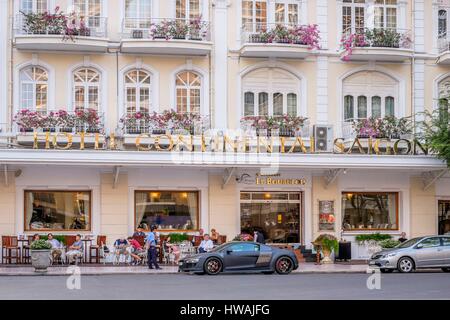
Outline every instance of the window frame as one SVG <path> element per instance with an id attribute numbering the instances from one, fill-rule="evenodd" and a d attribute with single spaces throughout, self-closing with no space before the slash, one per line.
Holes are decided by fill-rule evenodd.
<path id="1" fill-rule="evenodd" d="M 46 1 L 46 8 L 42 9 L 38 11 L 37 9 L 38 7 L 37 5 L 38 1 L 43 1 L 41 0 L 30 0 L 32 5 L 31 11 L 25 9 L 23 5 L 24 4 L 24 0 L 18 0 L 20 1 L 19 4 L 20 11 L 22 11 L 26 13 L 43 13 L 50 10 L 50 1 L 52 0 L 43 0 Z"/>
<path id="2" fill-rule="evenodd" d="M 19 110 L 28 110 L 38 112 L 42 114 L 47 114 L 49 111 L 50 80 L 49 72 L 46 68 L 39 65 L 30 65 L 23 68 L 19 70 Z M 40 85 L 46 86 L 46 102 L 45 111 L 41 111 L 37 109 L 37 86 Z M 23 97 L 24 89 L 24 85 L 32 85 L 32 104 L 31 108 L 29 107 L 25 107 L 22 105 L 24 100 Z M 35 78 L 35 73 L 36 69 L 40 69 L 46 73 L 47 81 L 37 80 Z M 22 76 L 26 71 L 31 69 L 33 80 L 21 80 Z"/>
<path id="3" fill-rule="evenodd" d="M 78 233 L 92 232 L 93 228 L 92 224 L 93 224 L 92 216 L 93 214 L 92 209 L 93 211 L 93 190 L 88 189 L 86 190 L 51 190 L 45 189 L 47 190 L 37 189 L 25 189 L 23 192 L 24 201 L 23 199 L 24 209 L 24 232 L 80 232 Z M 62 230 L 58 229 L 32 229 L 27 226 L 27 202 L 26 204 L 27 199 L 26 194 L 32 192 L 59 193 L 85 193 L 89 194 L 89 228 L 84 230 L 76 229 L 66 229 Z"/>
<path id="4" fill-rule="evenodd" d="M 382 119 L 387 116 L 396 116 L 397 111 L 399 106 L 398 105 L 398 98 L 390 94 L 362 93 L 355 93 L 353 94 L 349 93 L 345 94 L 344 92 L 343 99 L 343 122 L 350 122 L 354 120 L 359 120 L 368 119 L 373 117 L 373 98 L 381 98 L 381 105 L 380 103 L 381 110 L 381 116 L 376 118 Z M 353 97 L 353 102 L 352 106 L 353 110 L 353 118 L 346 119 L 345 109 L 346 107 L 346 97 Z M 363 118 L 359 117 L 359 98 L 364 97 L 366 98 L 367 117 Z M 394 115 L 387 115 L 387 102 L 386 104 L 388 98 L 392 98 L 394 102 L 393 106 L 394 108 Z"/>
<path id="5" fill-rule="evenodd" d="M 203 90 L 204 80 L 202 74 L 196 71 L 192 70 L 181 70 L 175 74 L 175 80 L 174 78 L 175 92 L 174 91 L 175 99 L 175 107 L 177 112 L 180 112 L 178 109 L 178 89 L 182 89 L 186 90 L 187 95 L 186 96 L 186 102 L 187 100 L 186 109 L 187 114 L 193 113 L 191 106 L 191 100 L 194 96 L 191 96 L 191 90 L 199 89 L 199 107 L 198 114 L 201 115 L 204 107 L 203 104 Z M 200 82 L 200 86 L 193 86 L 189 83 L 184 85 L 177 85 L 178 77 L 183 73 L 188 73 L 195 74 L 199 78 Z M 191 79 L 189 76 L 189 82 L 191 82 L 190 79 Z"/>
<path id="6" fill-rule="evenodd" d="M 389 232 L 389 231 L 393 232 L 400 231 L 400 227 L 399 208 L 400 207 L 399 198 L 400 193 L 395 191 L 391 192 L 385 192 L 387 191 L 380 192 L 372 191 L 364 192 L 342 191 L 341 192 L 341 227 L 344 233 L 360 232 L 383 231 Z M 394 194 L 395 196 L 396 207 L 395 211 L 396 227 L 395 229 L 375 228 L 363 228 L 345 229 L 343 225 L 345 216 L 342 197 L 343 198 L 344 194 L 363 195 L 389 195 Z"/>
<path id="7" fill-rule="evenodd" d="M 135 104 L 136 109 L 133 113 L 141 112 L 141 88 L 146 88 L 149 92 L 149 99 L 148 112 L 150 115 L 153 105 L 153 101 L 152 97 L 153 93 L 153 77 L 152 73 L 144 69 L 140 68 L 133 68 L 126 71 L 123 75 L 123 84 L 124 110 L 126 114 L 133 114 L 128 111 L 128 94 L 127 89 L 131 88 L 135 89 L 136 97 L 136 106 Z M 150 83 L 148 84 L 143 83 L 142 81 L 137 81 L 134 83 L 127 83 L 126 79 L 128 74 L 135 71 L 138 71 L 138 80 L 139 80 L 139 72 L 142 72 L 146 73 L 150 79 Z"/>
<path id="8" fill-rule="evenodd" d="M 87 110 L 90 109 L 90 99 L 89 88 L 97 88 L 97 99 L 98 99 L 97 113 L 100 113 L 102 110 L 102 73 L 97 69 L 93 67 L 82 67 L 74 70 L 71 75 L 72 77 L 72 105 L 73 111 L 81 107 L 77 107 L 76 97 L 76 87 L 82 87 L 84 91 L 84 103 L 83 110 Z M 79 82 L 75 81 L 75 77 L 77 72 L 83 71 L 87 71 L 91 70 L 96 72 L 98 76 L 98 82 L 91 82 L 83 80 L 83 82 Z"/>
<path id="9" fill-rule="evenodd" d="M 302 24 L 301 23 L 301 5 L 302 5 L 301 1 L 289 0 L 275 0 L 273 4 L 273 8 L 270 9 L 273 10 L 273 19 L 274 19 L 273 23 L 276 24 L 281 24 L 286 26 L 290 26 L 290 25 L 294 26 Z M 278 22 L 277 19 L 277 5 L 281 5 L 279 4 L 284 5 L 284 7 L 283 11 L 284 17 L 283 22 Z M 289 6 L 293 5 L 297 7 L 295 14 L 296 14 L 297 20 L 295 23 L 290 23 L 289 20 L 291 13 Z M 270 10 L 269 8 L 268 16 L 270 16 Z"/>
<path id="10" fill-rule="evenodd" d="M 342 13 L 340 18 L 342 23 L 342 34 L 354 33 L 358 33 L 355 31 L 357 30 L 356 25 L 356 8 L 362 8 L 363 12 L 363 23 L 362 30 L 363 32 L 367 25 L 367 10 L 368 0 L 367 0 L 363 3 L 357 3 L 353 2 L 356 0 L 351 0 L 352 2 L 350 3 L 346 2 L 342 2 Z M 350 18 L 351 20 L 350 25 L 350 30 L 348 31 L 344 29 L 344 9 L 345 7 L 350 8 Z"/>
<path id="11" fill-rule="evenodd" d="M 383 4 L 377 4 L 376 1 L 378 0 L 373 0 L 374 16 L 374 28 L 377 28 L 387 30 L 391 30 L 395 31 L 398 30 L 398 23 L 399 5 L 397 0 L 396 0 L 396 4 L 386 4 L 386 0 L 380 0 L 384 2 Z M 395 9 L 395 27 L 388 27 L 387 25 L 388 9 Z M 375 24 L 376 18 L 376 14 L 377 8 L 382 9 L 383 15 L 383 19 L 382 26 L 377 27 Z"/>
<path id="12" fill-rule="evenodd" d="M 178 1 L 182 1 L 180 0 L 175 0 L 175 11 L 174 15 L 175 19 L 177 19 L 189 21 L 202 17 L 203 9 L 203 0 L 197 0 L 199 3 L 199 8 L 198 13 L 199 11 L 198 17 L 192 17 L 191 19 L 191 0 L 185 0 L 185 5 L 182 9 L 185 16 L 184 18 L 182 17 L 177 17 L 178 10 Z"/>
<path id="13" fill-rule="evenodd" d="M 162 193 L 166 192 L 175 193 L 196 193 L 197 197 L 197 210 L 196 214 L 197 226 L 194 226 L 194 229 L 189 230 L 171 229 L 158 229 L 158 231 L 163 232 L 168 232 L 189 233 L 193 233 L 198 232 L 201 228 L 200 214 L 201 210 L 201 190 L 163 190 L 155 189 L 151 190 L 135 189 L 134 192 L 134 205 L 133 209 L 134 215 L 134 230 L 137 231 L 137 212 L 136 208 L 137 200 L 137 193 L 150 193 L 155 192 Z"/>
<path id="14" fill-rule="evenodd" d="M 149 30 L 153 21 L 153 16 L 154 10 L 153 6 L 154 4 L 153 2 L 158 0 L 138 0 L 136 7 L 136 13 L 135 11 L 136 16 L 132 17 L 127 17 L 127 0 L 123 0 L 123 17 L 124 21 L 123 28 L 126 30 Z M 146 2 L 144 1 L 149 1 L 149 17 L 144 17 L 144 11 L 141 11 L 140 6 L 141 8 L 141 2 Z M 132 19 L 130 20 L 134 21 L 132 26 L 128 23 L 127 23 L 127 19 Z M 144 27 L 141 25 L 146 25 Z M 149 21 L 144 21 L 147 20 Z"/>
<path id="15" fill-rule="evenodd" d="M 242 28 L 248 32 L 256 33 L 261 31 L 262 27 L 263 26 L 267 27 L 269 23 L 269 10 L 270 0 L 241 0 L 241 24 Z M 244 8 L 243 3 L 244 1 L 252 3 L 251 28 L 247 29 L 246 24 L 243 20 L 244 20 L 243 9 Z M 263 16 L 258 16 L 258 18 L 264 17 L 265 18 L 265 22 L 261 22 L 261 27 L 257 27 L 257 18 L 256 11 L 257 13 L 256 6 L 257 3 L 265 3 L 265 17 Z"/>

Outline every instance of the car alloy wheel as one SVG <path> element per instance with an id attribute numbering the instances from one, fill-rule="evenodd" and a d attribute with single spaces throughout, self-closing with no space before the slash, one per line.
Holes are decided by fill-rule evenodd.
<path id="1" fill-rule="evenodd" d="M 205 263 L 205 272 L 210 275 L 215 275 L 219 274 L 222 268 L 222 262 L 217 258 L 209 258 Z"/>
<path id="2" fill-rule="evenodd" d="M 410 258 L 404 257 L 406 258 L 401 258 L 398 263 L 398 270 L 402 273 L 408 273 L 412 272 L 414 268 L 414 264 L 412 260 Z"/>
<path id="3" fill-rule="evenodd" d="M 279 274 L 290 274 L 293 268 L 293 263 L 291 259 L 287 257 L 280 257 L 276 262 L 276 272 Z"/>

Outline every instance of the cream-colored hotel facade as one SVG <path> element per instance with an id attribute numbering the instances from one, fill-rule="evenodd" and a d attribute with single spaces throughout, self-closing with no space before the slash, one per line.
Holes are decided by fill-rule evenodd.
<path id="1" fill-rule="evenodd" d="M 295 243 L 309 247 L 318 234 L 327 232 L 351 241 L 358 234 L 380 232 L 397 236 L 404 231 L 408 237 L 450 232 L 450 176 L 444 163 L 425 153 L 411 137 L 390 140 L 358 138 L 352 127 L 352 119 L 414 116 L 420 122 L 420 113 L 437 107 L 439 99 L 447 97 L 450 86 L 450 1 L 421 0 L 0 0 L 0 166 L 0 235 L 43 233 L 50 229 L 53 233 L 106 235 L 109 243 L 121 235 L 131 235 L 139 225 L 159 224 L 161 232 L 193 233 L 201 228 L 208 230 L 214 228 L 231 239 L 242 231 L 261 228 L 270 242 Z M 99 129 L 81 135 L 77 129 L 25 132 L 14 119 L 25 110 L 44 116 L 62 109 L 71 112 L 91 108 L 99 114 Z M 124 117 L 138 113 L 161 113 L 170 108 L 180 113 L 199 114 L 210 129 L 207 134 L 196 130 L 193 135 L 150 131 L 142 127 L 130 131 Z M 233 140 L 243 117 L 286 115 L 307 118 L 299 135 L 278 138 L 250 136 L 239 143 Z M 58 6 L 64 13 L 74 12 L 74 34 L 67 35 L 66 26 L 39 27 L 45 11 L 53 13 Z M 340 39 L 364 34 L 367 44 L 347 47 Z M 366 256 L 354 245 L 353 258 Z M 316 30 L 320 34 L 319 47 L 314 44 Z"/>

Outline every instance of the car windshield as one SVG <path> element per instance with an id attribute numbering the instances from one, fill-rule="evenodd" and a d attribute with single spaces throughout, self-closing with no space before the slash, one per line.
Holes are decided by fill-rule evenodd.
<path id="1" fill-rule="evenodd" d="M 423 237 L 418 237 L 420 238 L 414 238 L 404 242 L 397 246 L 397 248 L 407 248 L 412 246 L 419 242 L 419 241 L 423 239 Z"/>
<path id="2" fill-rule="evenodd" d="M 216 252 L 220 251 L 229 244 L 226 243 L 224 244 L 223 244 L 213 248 L 210 252 Z"/>

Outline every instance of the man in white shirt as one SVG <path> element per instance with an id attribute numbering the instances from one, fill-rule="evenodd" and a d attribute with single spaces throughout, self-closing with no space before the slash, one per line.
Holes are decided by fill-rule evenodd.
<path id="1" fill-rule="evenodd" d="M 208 234 L 205 234 L 203 239 L 198 249 L 199 253 L 204 253 L 208 252 L 213 249 L 214 245 Z"/>

